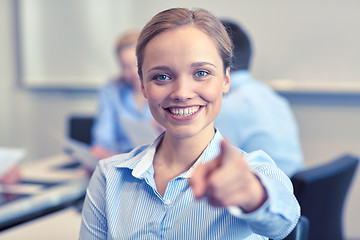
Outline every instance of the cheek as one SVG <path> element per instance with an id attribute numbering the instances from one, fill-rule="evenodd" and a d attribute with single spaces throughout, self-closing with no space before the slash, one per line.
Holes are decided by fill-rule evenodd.
<path id="1" fill-rule="evenodd" d="M 166 99 L 166 97 L 162 90 L 161 89 L 149 87 L 149 86 L 146 88 L 144 88 L 144 92 L 145 92 L 150 110 L 154 118 L 160 125 L 164 126 L 164 121 L 163 112 L 161 108 L 161 107 L 163 103 Z"/>
<path id="2" fill-rule="evenodd" d="M 165 97 L 164 95 L 164 91 L 162 91 L 162 90 L 152 86 L 153 85 L 149 85 L 144 88 L 144 92 L 146 96 L 149 103 L 149 105 L 158 105 L 163 101 Z"/>
<path id="3" fill-rule="evenodd" d="M 201 88 L 201 94 L 202 98 L 203 98 L 209 102 L 215 103 L 216 102 L 220 102 L 221 104 L 222 96 L 222 85 L 218 84 L 213 84 L 210 86 L 208 85 Z"/>

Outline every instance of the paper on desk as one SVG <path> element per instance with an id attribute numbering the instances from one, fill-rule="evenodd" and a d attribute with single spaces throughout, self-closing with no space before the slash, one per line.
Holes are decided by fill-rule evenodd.
<path id="1" fill-rule="evenodd" d="M 137 120 L 133 119 L 121 119 L 119 120 L 131 142 L 133 143 L 134 147 L 152 143 L 156 137 L 157 137 L 158 133 L 155 128 L 151 123 Z M 85 166 L 91 170 L 94 170 L 98 162 L 98 160 L 91 153 L 89 145 L 79 141 L 70 138 L 66 138 L 61 141 L 66 151 L 69 151 L 71 155 L 77 160 L 78 160 Z"/>
<path id="2" fill-rule="evenodd" d="M 85 166 L 91 170 L 94 170 L 98 162 L 98 160 L 92 155 L 90 151 L 90 147 L 86 144 L 76 140 L 68 138 L 65 138 L 63 142 L 64 147 L 67 152 L 70 152 L 71 156 L 72 156 L 77 160 L 78 160 Z"/>
<path id="3" fill-rule="evenodd" d="M 0 176 L 4 174 L 13 166 L 18 163 L 25 154 L 25 150 L 24 149 L 14 148 L 6 148 L 0 147 Z"/>

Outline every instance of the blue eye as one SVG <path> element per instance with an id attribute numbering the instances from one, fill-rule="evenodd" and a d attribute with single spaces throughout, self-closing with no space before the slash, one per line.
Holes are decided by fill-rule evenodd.
<path id="1" fill-rule="evenodd" d="M 209 73 L 205 71 L 199 71 L 195 73 L 195 76 L 198 77 L 204 77 L 208 75 Z"/>
<path id="2" fill-rule="evenodd" d="M 161 75 L 155 75 L 153 78 L 154 80 L 163 81 L 169 80 L 171 78 L 169 76 L 164 74 L 159 74 Z"/>

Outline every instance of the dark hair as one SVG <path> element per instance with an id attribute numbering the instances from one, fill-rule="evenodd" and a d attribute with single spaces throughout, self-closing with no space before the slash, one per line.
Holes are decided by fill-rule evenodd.
<path id="1" fill-rule="evenodd" d="M 233 50 L 233 57 L 232 61 L 231 70 L 248 70 L 250 67 L 251 57 L 252 53 L 252 49 L 251 42 L 247 34 L 244 29 L 241 28 L 241 26 L 233 21 L 229 20 L 221 20 L 221 21 L 229 35 L 230 39 L 232 40 Z"/>
<path id="2" fill-rule="evenodd" d="M 141 32 L 138 41 L 136 52 L 138 64 L 138 72 L 141 79 L 142 79 L 142 66 L 144 59 L 144 51 L 149 41 L 159 34 L 174 28 L 186 25 L 193 25 L 206 33 L 209 37 L 213 39 L 218 47 L 219 53 L 223 61 L 224 71 L 231 65 L 232 52 L 231 41 L 224 27 L 218 19 L 207 11 L 202 9 L 192 10 L 184 8 L 173 8 L 161 12 L 155 15 L 146 25 Z"/>

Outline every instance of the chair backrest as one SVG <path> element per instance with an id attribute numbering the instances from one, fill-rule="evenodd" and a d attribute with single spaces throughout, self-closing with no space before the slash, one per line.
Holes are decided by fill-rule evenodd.
<path id="1" fill-rule="evenodd" d="M 84 143 L 89 144 L 91 143 L 91 131 L 94 121 L 94 116 L 84 115 L 72 115 L 68 117 L 67 130 L 67 136 L 71 138 Z"/>
<path id="2" fill-rule="evenodd" d="M 308 218 L 309 222 L 309 240 L 317 240 L 321 239 L 332 240 L 339 240 L 344 239 L 342 218 L 344 205 L 347 193 L 350 187 L 357 166 L 359 162 L 359 158 L 351 155 L 345 155 L 325 164 L 305 170 L 294 175 L 291 179 L 294 186 L 294 193 L 301 207 L 302 214 Z"/>
<path id="3" fill-rule="evenodd" d="M 294 229 L 284 240 L 308 240 L 309 223 L 308 219 L 304 216 L 300 216 L 300 218 L 295 228 Z"/>

